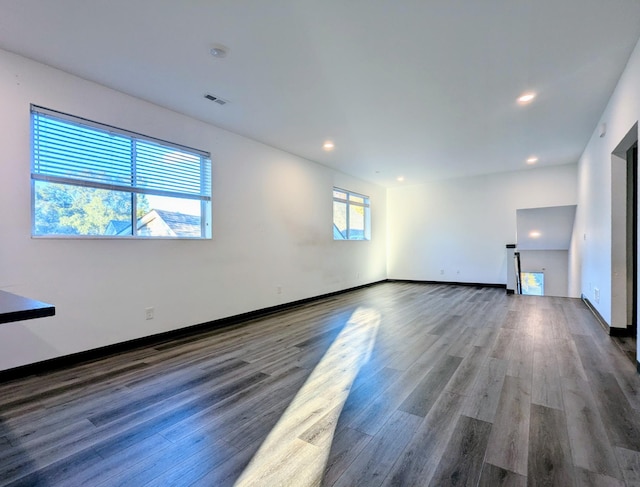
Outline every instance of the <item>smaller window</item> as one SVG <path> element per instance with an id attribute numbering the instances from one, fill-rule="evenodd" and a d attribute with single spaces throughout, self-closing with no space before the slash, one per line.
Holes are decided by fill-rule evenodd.
<path id="1" fill-rule="evenodd" d="M 544 274 L 541 272 L 522 272 L 522 294 L 527 295 L 544 296 Z"/>
<path id="2" fill-rule="evenodd" d="M 370 231 L 370 205 L 369 198 L 370 197 L 337 188 L 333 188 L 333 236 L 334 240 L 370 240 L 371 236 Z"/>

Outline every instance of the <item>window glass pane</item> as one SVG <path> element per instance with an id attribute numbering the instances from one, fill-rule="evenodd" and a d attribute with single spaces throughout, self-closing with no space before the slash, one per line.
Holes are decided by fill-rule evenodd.
<path id="1" fill-rule="evenodd" d="M 177 192 L 196 195 L 203 194 L 205 189 L 201 187 L 201 160 L 200 156 L 179 151 L 173 148 L 143 141 L 136 141 L 136 186 L 142 188 Z"/>
<path id="2" fill-rule="evenodd" d="M 334 198 L 347 199 L 347 193 L 337 190 L 334 189 L 333 194 L 333 196 Z"/>
<path id="3" fill-rule="evenodd" d="M 522 294 L 529 295 L 544 296 L 544 274 L 541 272 L 523 272 L 521 275 Z"/>
<path id="4" fill-rule="evenodd" d="M 333 210 L 334 239 L 346 239 L 347 235 L 346 229 L 347 229 L 347 203 L 338 202 L 334 201 L 333 205 L 334 211 Z"/>
<path id="5" fill-rule="evenodd" d="M 131 193 L 39 181 L 34 181 L 34 235 L 118 235 L 131 234 Z"/>
<path id="6" fill-rule="evenodd" d="M 359 196 L 356 196 L 352 194 L 350 194 L 349 197 L 350 201 L 352 202 L 364 204 L 364 198 Z"/>
<path id="7" fill-rule="evenodd" d="M 364 232 L 365 228 L 364 224 L 365 220 L 364 215 L 364 208 L 360 206 L 356 206 L 350 205 L 349 210 L 349 240 L 363 240 L 365 237 Z"/>
<path id="8" fill-rule="evenodd" d="M 71 178 L 108 184 L 131 185 L 131 141 L 125 137 L 49 117 L 42 114 L 36 114 L 34 118 L 34 172 L 58 177 Z"/>
<path id="9" fill-rule="evenodd" d="M 197 200 L 190 200 L 178 198 L 153 196 L 154 195 L 138 195 L 137 205 L 138 209 L 137 232 L 139 236 L 176 237 L 202 237 L 201 216 L 201 202 Z"/>

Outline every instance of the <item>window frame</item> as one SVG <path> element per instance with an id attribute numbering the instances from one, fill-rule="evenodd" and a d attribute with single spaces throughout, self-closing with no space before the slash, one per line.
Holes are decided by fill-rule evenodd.
<path id="1" fill-rule="evenodd" d="M 182 145 L 99 122 L 37 105 L 30 104 L 31 154 L 30 178 L 31 184 L 31 234 L 32 238 L 95 239 L 176 239 L 199 240 L 211 239 L 212 164 L 209 152 Z M 36 126 L 40 121 L 39 116 L 86 129 L 96 131 L 95 133 L 114 135 L 128 140 L 131 144 L 129 175 L 130 183 L 107 183 L 70 176 L 62 176 L 43 172 L 37 168 L 39 136 Z M 36 182 L 48 183 L 121 192 L 130 196 L 131 202 L 130 218 L 131 234 L 124 235 L 43 233 L 36 233 Z M 159 150 L 173 150 L 181 154 L 199 158 L 199 193 L 143 187 L 144 183 L 138 180 L 138 156 L 136 151 L 138 143 L 147 144 L 147 151 L 152 146 L 156 146 Z M 138 195 L 162 196 L 179 199 L 200 201 L 200 236 L 172 235 L 155 236 L 138 234 L 138 223 L 140 219 L 137 215 Z M 159 180 L 160 184 L 175 181 L 175 177 L 166 172 Z M 88 169 L 94 168 L 88 165 Z"/>
<path id="2" fill-rule="evenodd" d="M 370 197 L 366 195 L 334 186 L 333 189 L 333 204 L 338 203 L 346 204 L 346 226 L 345 230 L 346 234 L 344 238 L 336 238 L 334 231 L 333 241 L 371 241 L 371 208 Z M 362 238 L 351 238 L 350 209 L 351 205 L 364 208 L 363 223 L 363 234 Z M 339 233 L 342 233 L 335 223 L 335 207 L 334 205 L 333 218 L 333 222 L 334 230 L 337 229 Z M 335 192 L 345 193 L 346 198 L 340 198 L 335 195 Z M 362 199 L 362 202 L 354 201 L 351 200 L 352 197 Z"/>
<path id="3" fill-rule="evenodd" d="M 524 283 L 525 281 L 525 275 L 530 275 L 541 276 L 538 280 L 538 278 L 535 279 L 540 281 L 540 294 L 536 293 L 525 292 L 525 287 L 529 290 L 527 285 L 522 284 L 522 295 L 533 296 L 545 296 L 545 275 L 544 271 L 521 271 L 521 282 Z"/>

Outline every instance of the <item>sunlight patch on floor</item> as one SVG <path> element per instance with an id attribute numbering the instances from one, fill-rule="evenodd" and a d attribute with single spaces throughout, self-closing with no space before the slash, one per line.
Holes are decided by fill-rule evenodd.
<path id="1" fill-rule="evenodd" d="M 380 313 L 372 309 L 358 308 L 310 375 L 235 484 L 236 487 L 242 487 L 262 485 L 306 487 L 320 485 L 331 447 L 336 425 L 352 384 L 360 369 L 370 358 L 380 321 Z"/>

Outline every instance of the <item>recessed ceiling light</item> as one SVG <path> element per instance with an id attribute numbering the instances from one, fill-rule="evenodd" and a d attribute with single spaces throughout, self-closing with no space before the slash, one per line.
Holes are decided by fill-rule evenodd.
<path id="1" fill-rule="evenodd" d="M 322 147 L 326 151 L 332 151 L 335 147 L 335 146 L 334 142 L 330 141 L 325 141 Z"/>
<path id="2" fill-rule="evenodd" d="M 528 93 L 524 93 L 519 97 L 517 98 L 517 102 L 522 105 L 530 103 L 536 96 L 537 95 L 533 92 L 526 92 Z"/>
<path id="3" fill-rule="evenodd" d="M 220 45 L 216 45 L 212 47 L 211 46 L 210 52 L 211 56 L 218 59 L 223 58 L 227 56 L 228 50 L 225 46 Z"/>
<path id="4" fill-rule="evenodd" d="M 397 179 L 397 181 L 402 182 L 405 180 L 404 176 L 398 176 Z"/>
<path id="5" fill-rule="evenodd" d="M 538 161 L 538 157 L 535 156 L 531 156 L 526 160 L 527 164 L 534 164 Z"/>
<path id="6" fill-rule="evenodd" d="M 534 238 L 539 238 L 541 235 L 542 234 L 538 231 L 536 230 L 529 232 L 529 237 Z"/>

